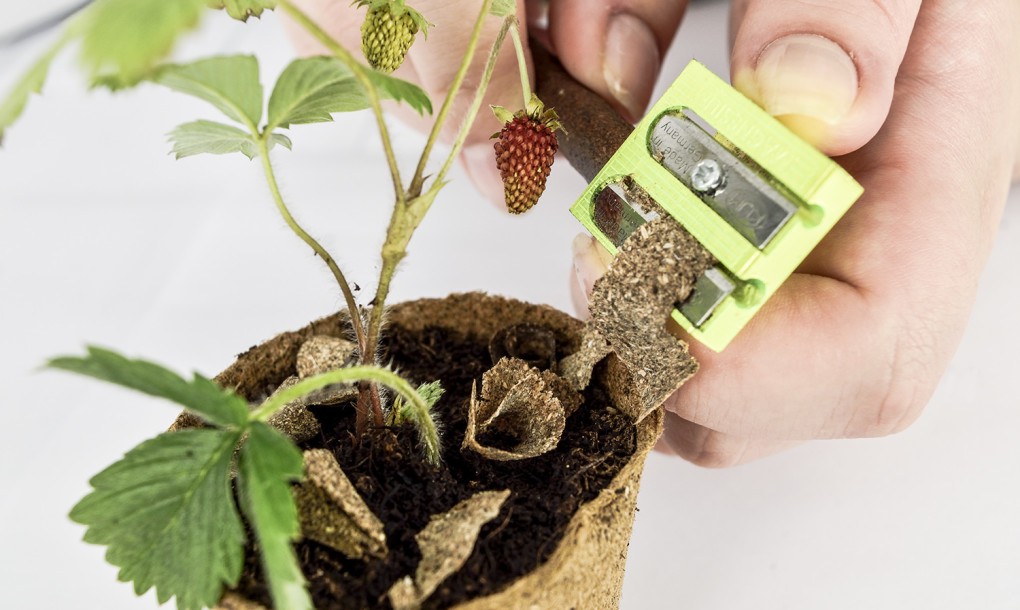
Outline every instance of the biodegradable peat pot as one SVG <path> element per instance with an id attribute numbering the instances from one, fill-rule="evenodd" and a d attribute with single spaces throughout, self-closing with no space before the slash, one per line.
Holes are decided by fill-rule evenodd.
<path id="1" fill-rule="evenodd" d="M 571 492 L 584 498 L 546 540 L 526 540 L 524 554 L 538 555 L 527 568 L 517 567 L 518 574 L 504 580 L 483 571 L 458 580 L 456 572 L 422 603 L 423 608 L 451 607 L 463 610 L 544 609 L 548 610 L 617 608 L 644 460 L 662 431 L 662 409 L 657 409 L 635 425 L 633 416 L 610 406 L 629 388 L 628 376 L 612 354 L 596 368 L 584 405 L 568 421 L 561 445 L 549 453 L 567 452 L 574 474 L 563 478 L 573 480 L 587 471 L 603 471 L 601 487 Z M 583 323 L 550 307 L 474 293 L 402 303 L 389 309 L 387 337 L 397 343 L 405 336 L 424 339 L 423 353 L 431 354 L 438 336 L 453 337 L 462 344 L 475 344 L 474 352 L 487 354 L 492 335 L 513 324 L 531 324 L 549 329 L 556 338 L 556 359 L 574 353 L 580 345 Z M 346 312 L 316 321 L 301 330 L 283 333 L 243 354 L 216 379 L 252 401 L 264 397 L 295 372 L 298 350 L 311 336 L 345 336 Z M 544 519 L 511 504 L 513 493 L 497 517 L 483 527 L 464 570 L 472 566 L 499 570 L 506 560 L 497 554 L 513 545 L 500 538 L 515 529 L 514 519 L 522 514 L 527 520 L 517 537 L 525 538 L 546 535 L 530 528 Z M 308 577 L 311 569 L 325 584 L 313 580 L 310 586 L 317 608 L 389 607 L 385 595 L 374 594 L 371 602 L 337 602 L 338 588 L 350 587 L 323 575 L 322 549 L 315 544 L 302 542 L 297 550 Z M 599 408 L 618 420 L 632 452 L 601 455 L 589 465 L 575 461 L 579 454 L 599 454 L 597 432 L 570 429 L 602 415 L 583 412 Z M 259 595 L 257 563 L 249 547 L 246 574 L 237 590 L 227 593 L 220 608 L 264 608 L 269 597 Z M 481 364 L 468 364 L 462 387 L 447 387 L 448 396 L 460 397 L 451 408 L 464 409 L 471 391 L 471 380 L 492 366 L 491 359 Z M 460 460 L 462 431 L 455 422 L 448 426 L 444 455 L 448 461 Z M 494 467 L 527 474 L 530 467 L 545 468 L 546 455 L 516 462 L 500 462 Z M 564 480 L 543 480 L 548 492 L 528 488 L 535 495 L 554 495 L 567 486 Z M 472 491 L 512 489 L 513 485 L 501 486 L 498 479 L 466 486 Z M 384 486 L 388 481 L 368 482 L 356 472 L 346 472 L 358 488 Z M 395 492 L 398 504 L 415 505 L 419 499 Z M 333 411 L 312 409 L 317 415 L 353 411 L 348 407 L 332 407 Z M 414 374 L 413 364 L 395 362 L 401 372 Z M 574 441 L 568 439 L 584 439 L 584 449 L 562 447 Z M 322 446 L 323 439 L 311 439 L 301 447 Z M 431 495 L 433 483 L 427 483 L 420 496 Z M 174 427 L 193 424 L 183 415 Z M 323 436 L 329 436 L 330 423 L 323 421 Z M 417 557 L 402 572 L 413 573 Z M 472 455 L 469 464 L 479 464 L 480 456 Z M 391 544 L 390 556 L 402 550 Z M 497 583 L 486 588 L 477 581 Z M 387 536 L 395 527 L 387 521 Z M 371 492 L 364 499 L 372 507 Z M 409 528 L 418 531 L 420 523 Z"/>

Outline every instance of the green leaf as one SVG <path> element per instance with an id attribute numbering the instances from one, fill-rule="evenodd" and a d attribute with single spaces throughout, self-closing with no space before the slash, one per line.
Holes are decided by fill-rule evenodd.
<path id="1" fill-rule="evenodd" d="M 199 120 L 180 125 L 168 134 L 173 146 L 171 153 L 178 159 L 199 154 L 225 154 L 240 152 L 250 159 L 255 158 L 259 153 L 256 141 L 252 135 L 237 127 L 207 120 Z M 292 149 L 291 140 L 283 134 L 275 133 L 268 138 L 268 146 L 271 150 L 276 144 Z"/>
<path id="2" fill-rule="evenodd" d="M 248 423 L 249 413 L 246 401 L 231 391 L 223 389 L 210 380 L 196 373 L 190 382 L 160 365 L 141 360 L 131 360 L 114 352 L 90 345 L 86 357 L 59 357 L 48 362 L 49 367 L 73 372 L 103 380 L 151 395 L 167 399 L 180 404 L 218 426 L 244 426 Z"/>
<path id="3" fill-rule="evenodd" d="M 441 385 L 441 381 L 437 380 L 432 382 L 420 384 L 417 389 L 417 393 L 421 396 L 427 407 L 431 417 L 432 409 L 445 392 Z M 399 424 L 405 421 L 413 420 L 415 411 L 414 407 L 398 394 L 394 399 L 393 408 L 393 412 L 395 417 L 394 423 Z"/>
<path id="4" fill-rule="evenodd" d="M 433 113 L 431 102 L 427 95 L 421 88 L 414 84 L 382 73 L 375 70 L 365 69 L 368 76 L 382 97 L 406 103 L 421 115 Z"/>
<path id="5" fill-rule="evenodd" d="M 242 21 L 246 21 L 250 16 L 260 17 L 265 9 L 271 10 L 276 8 L 276 4 L 275 0 L 208 0 L 208 4 L 211 8 L 218 9 L 225 9 L 229 16 Z"/>
<path id="6" fill-rule="evenodd" d="M 501 106 L 495 105 L 490 105 L 490 107 L 498 121 L 504 125 L 512 121 L 514 117 L 514 113 Z"/>
<path id="7" fill-rule="evenodd" d="M 494 0 L 490 9 L 490 14 L 500 17 L 503 17 L 516 14 L 516 0 Z"/>
<path id="8" fill-rule="evenodd" d="M 172 153 L 178 159 L 203 153 L 214 154 L 225 154 L 239 152 L 252 159 L 258 155 L 258 151 L 256 143 L 250 134 L 235 126 L 204 120 L 200 120 L 182 124 L 169 133 L 169 138 L 173 145 Z"/>
<path id="9" fill-rule="evenodd" d="M 398 17 L 403 14 L 409 15 L 414 23 L 422 33 L 424 38 L 427 40 L 428 36 L 428 32 L 430 28 L 435 27 L 435 24 L 430 22 L 418 11 L 410 7 L 400 3 L 397 10 L 394 12 L 394 16 Z"/>
<path id="10" fill-rule="evenodd" d="M 270 150 L 276 145 L 280 145 L 290 150 L 292 149 L 292 142 L 288 136 L 280 133 L 271 133 L 268 142 L 268 146 Z"/>
<path id="11" fill-rule="evenodd" d="M 365 92 L 348 68 L 335 57 L 311 57 L 293 61 L 283 72 L 278 79 L 270 98 L 268 108 L 268 129 L 306 123 L 327 122 L 332 120 L 331 113 L 361 110 L 369 106 Z"/>
<path id="12" fill-rule="evenodd" d="M 14 86 L 0 105 L 0 142 L 2 144 L 5 130 L 9 127 L 20 117 L 32 93 L 41 93 L 46 80 L 51 63 L 58 54 L 77 33 L 73 24 L 29 69 Z"/>
<path id="13" fill-rule="evenodd" d="M 244 125 L 252 133 L 256 132 L 262 114 L 263 96 L 262 87 L 259 81 L 259 67 L 256 57 L 241 55 L 208 58 L 188 64 L 174 64 L 161 67 L 151 76 L 151 80 L 177 91 L 208 101 L 230 118 Z"/>
<path id="14" fill-rule="evenodd" d="M 168 55 L 179 36 L 196 25 L 206 6 L 205 0 L 96 0 L 85 15 L 82 45 L 82 57 L 93 76 L 104 75 L 104 80 L 118 82 L 121 86 L 137 84 L 162 58 Z"/>
<path id="15" fill-rule="evenodd" d="M 119 580 L 133 582 L 135 592 L 140 595 L 154 587 L 160 604 L 176 595 L 178 610 L 196 610 L 214 605 L 219 599 L 224 585 L 236 585 L 242 568 L 244 533 L 232 496 L 230 474 L 233 451 L 242 433 L 208 429 L 197 429 L 163 434 L 136 447 L 123 458 L 94 477 L 90 482 L 95 489 L 72 509 L 70 518 L 88 527 L 84 541 L 108 546 L 107 561 L 120 568 Z"/>
<path id="16" fill-rule="evenodd" d="M 445 389 L 442 387 L 440 379 L 435 381 L 421 384 L 417 389 L 418 394 L 422 397 L 428 407 L 432 409 L 441 397 L 445 394 Z"/>
<path id="17" fill-rule="evenodd" d="M 305 581 L 291 543 L 300 535 L 300 525 L 290 483 L 303 478 L 303 458 L 300 452 L 288 438 L 264 424 L 255 421 L 251 428 L 249 438 L 241 450 L 239 480 L 243 510 L 257 537 L 274 607 L 280 610 L 303 610 L 313 608 L 305 586 Z"/>
<path id="18" fill-rule="evenodd" d="M 442 424 L 433 408 L 445 392 L 439 380 L 419 385 L 417 392 L 425 404 L 424 410 L 417 405 L 400 397 L 394 402 L 394 409 L 398 412 L 397 422 L 408 421 L 417 429 L 419 436 L 419 441 L 423 447 L 427 460 L 436 466 L 441 462 L 441 446 Z"/>

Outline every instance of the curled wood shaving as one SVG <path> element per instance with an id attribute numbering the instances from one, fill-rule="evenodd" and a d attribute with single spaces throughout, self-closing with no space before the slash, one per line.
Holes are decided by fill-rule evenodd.
<path id="1" fill-rule="evenodd" d="M 463 448 L 474 451 L 490 459 L 504 461 L 530 458 L 546 453 L 557 445 L 564 430 L 567 416 L 580 406 L 581 398 L 565 381 L 549 371 L 540 371 L 520 359 L 504 358 L 483 375 L 481 397 L 477 396 L 474 387 L 469 405 L 467 426 Z M 482 438 L 490 432 L 514 439 L 515 443 L 512 447 L 495 447 L 483 443 Z"/>
<path id="2" fill-rule="evenodd" d="M 596 365 L 604 359 L 612 350 L 605 338 L 589 323 L 585 327 L 582 337 L 580 348 L 574 353 L 562 359 L 559 364 L 560 373 L 567 382 L 578 392 L 587 388 L 590 383 L 593 371 Z"/>

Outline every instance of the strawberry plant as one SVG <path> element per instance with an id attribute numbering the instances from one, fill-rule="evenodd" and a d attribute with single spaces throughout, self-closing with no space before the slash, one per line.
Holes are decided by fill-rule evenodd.
<path id="1" fill-rule="evenodd" d="M 97 0 L 70 20 L 63 35 L 29 70 L 0 105 L 0 138 L 21 114 L 31 95 L 42 90 L 50 63 L 65 47 L 78 44 L 84 68 L 94 85 L 120 90 L 148 82 L 206 101 L 220 113 L 218 120 L 196 120 L 175 127 L 168 136 L 177 159 L 206 154 L 240 154 L 259 163 L 277 210 L 287 225 L 327 265 L 348 308 L 357 356 L 350 365 L 302 379 L 256 405 L 199 374 L 189 380 L 152 362 L 130 359 L 105 349 L 90 346 L 84 356 L 54 358 L 48 366 L 92 377 L 175 402 L 205 422 L 203 427 L 164 433 L 141 444 L 91 480 L 93 491 L 72 509 L 71 518 L 87 527 L 85 541 L 108 546 L 107 558 L 140 595 L 153 587 L 160 603 L 174 597 L 180 610 L 212 606 L 241 575 L 246 522 L 255 539 L 275 608 L 302 609 L 313 605 L 291 544 L 300 532 L 291 484 L 303 477 L 302 456 L 292 440 L 270 425 L 274 415 L 296 400 L 339 384 L 356 384 L 356 432 L 363 435 L 369 427 L 407 423 L 416 427 L 427 462 L 439 466 L 442 439 L 431 409 L 444 391 L 433 382 L 417 388 L 377 360 L 389 285 L 414 233 L 433 204 L 481 106 L 501 43 L 510 35 L 522 61 L 520 36 L 514 15 L 515 3 L 504 0 L 484 0 L 457 74 L 435 116 L 429 137 L 406 187 L 380 103 L 385 99 L 405 104 L 421 114 L 433 113 L 431 101 L 418 86 L 386 74 L 400 66 L 419 29 L 424 35 L 430 23 L 400 0 L 360 0 L 368 9 L 363 31 L 367 67 L 289 0 Z M 288 131 L 293 125 L 328 122 L 336 112 L 371 111 L 386 155 L 393 191 L 393 208 L 381 253 L 381 269 L 371 306 L 361 306 L 336 259 L 294 218 L 279 188 L 271 151 L 294 146 Z M 279 74 L 266 99 L 256 58 L 242 55 L 210 57 L 187 63 L 164 63 L 179 36 L 195 26 L 210 7 L 242 21 L 274 9 L 285 13 L 329 50 L 329 55 L 296 59 Z M 507 185 L 507 205 L 515 213 L 531 208 L 542 191 L 555 149 L 555 114 L 533 99 L 522 62 L 524 109 L 511 122 L 495 148 Z M 455 140 L 440 165 L 427 177 L 434 147 L 476 53 L 482 27 L 492 18 L 503 23 Z M 536 158 L 522 164 L 522 153 Z"/>

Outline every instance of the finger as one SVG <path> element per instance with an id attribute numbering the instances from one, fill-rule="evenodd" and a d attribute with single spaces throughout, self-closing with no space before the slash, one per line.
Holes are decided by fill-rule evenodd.
<path id="1" fill-rule="evenodd" d="M 856 395 L 866 379 L 882 379 L 891 365 L 878 359 L 868 360 L 871 341 L 881 345 L 891 340 L 873 333 L 870 316 L 878 317 L 853 286 L 831 278 L 799 274 L 791 277 L 722 355 L 712 352 L 690 337 L 684 337 L 702 368 L 670 401 L 670 409 L 691 422 L 735 438 L 760 438 L 772 440 L 802 439 L 843 435 L 846 417 L 858 398 L 868 403 L 881 402 L 885 384 L 875 384 L 872 394 Z M 604 274 L 612 257 L 592 238 L 581 234 L 573 243 L 575 274 L 587 301 L 596 280 Z M 803 353 L 802 346 L 817 343 L 819 336 L 840 350 L 833 358 L 823 346 Z M 869 434 L 870 422 L 854 433 Z M 830 409 L 818 409 L 811 406 L 829 403 Z M 670 321 L 671 331 L 684 334 Z M 844 397 L 833 405 L 832 395 Z M 767 412 L 757 409 L 759 405 L 769 405 Z M 825 380 L 814 385 L 813 379 Z"/>
<path id="2" fill-rule="evenodd" d="M 778 441 L 763 441 L 738 437 L 721 433 L 688 421 L 669 411 L 669 402 L 667 402 L 665 416 L 665 426 L 663 434 L 656 446 L 657 450 L 677 456 L 696 465 L 708 468 L 717 468 L 732 467 L 759 459 L 798 446 L 798 442 Z"/>
<path id="3" fill-rule="evenodd" d="M 463 3 L 435 0 L 425 0 L 420 3 L 423 11 L 430 8 L 447 30 L 443 32 L 437 27 L 426 44 L 416 45 L 409 57 L 426 91 L 435 92 L 432 99 L 441 100 L 451 86 L 470 41 L 475 19 L 473 12 L 467 17 Z M 503 106 L 513 111 L 522 108 L 524 104 L 517 58 L 509 35 L 500 49 L 496 65 L 484 97 L 485 104 Z M 485 21 L 471 65 L 461 90 L 455 98 L 452 114 L 457 120 L 448 121 L 446 135 L 451 138 L 460 125 L 459 117 L 463 117 L 474 95 L 474 89 L 482 75 L 493 44 L 502 25 L 500 19 L 491 16 Z M 483 106 L 467 139 L 467 145 L 489 142 L 491 134 L 500 130 L 501 124 L 487 107 Z M 526 23 L 524 0 L 517 0 L 517 17 L 520 23 Z M 533 75 L 530 53 L 525 43 L 524 54 L 529 75 Z"/>
<path id="4" fill-rule="evenodd" d="M 572 270 L 569 276 L 570 293 L 571 303 L 573 306 L 575 317 L 582 320 L 586 321 L 591 318 L 588 308 L 588 298 L 584 291 L 584 287 L 581 285 L 575 269 Z"/>
<path id="5" fill-rule="evenodd" d="M 830 154 L 837 155 L 856 150 L 872 138 L 884 122 L 889 110 L 898 71 L 908 45 L 921 2 L 917 0 L 744 0 L 735 3 L 733 23 L 736 27 L 731 70 L 734 85 L 806 139 Z"/>
<path id="6" fill-rule="evenodd" d="M 824 276 L 794 274 L 723 353 L 715 353 L 684 333 L 670 320 L 670 330 L 688 342 L 691 352 L 701 364 L 700 371 L 669 399 L 667 408 L 686 420 L 729 437 L 732 445 L 739 438 L 756 438 L 767 444 L 780 441 L 851 436 L 877 436 L 896 432 L 916 417 L 916 406 L 885 409 L 874 406 L 901 400 L 890 390 L 895 359 L 896 332 L 902 330 L 888 320 L 886 303 L 869 300 L 859 289 L 849 283 Z M 612 257 L 592 238 L 581 234 L 574 241 L 574 270 L 586 305 L 595 281 L 603 275 Z M 909 382 L 930 390 L 934 384 L 917 376 Z M 817 265 L 826 266 L 827 253 Z M 855 270 L 846 269 L 846 276 L 853 276 Z"/>
<path id="7" fill-rule="evenodd" d="M 437 26 L 431 30 L 427 40 L 417 39 L 403 64 L 394 72 L 396 76 L 417 84 L 426 91 L 437 111 L 456 77 L 461 58 L 465 55 L 475 22 L 475 15 L 465 13 L 465 4 L 435 0 L 419 0 L 412 5 Z M 496 169 L 494 153 L 488 138 L 502 127 L 489 110 L 483 106 L 467 138 L 461 163 L 483 197 L 503 209 L 502 181 Z M 360 56 L 361 37 L 360 28 L 365 16 L 365 10 L 330 0 L 296 0 L 296 4 L 348 49 Z M 501 25 L 500 19 L 492 17 L 487 19 L 476 47 L 476 51 L 462 88 L 455 98 L 441 137 L 447 141 L 452 140 L 460 126 L 462 118 L 474 95 L 474 86 L 478 83 Z M 524 105 L 514 45 L 507 39 L 500 50 L 496 66 L 486 92 L 485 103 L 516 109 Z M 298 51 L 306 55 L 327 53 L 326 49 L 292 22 L 285 19 L 285 24 Z M 387 110 L 402 121 L 424 132 L 431 129 L 434 116 L 420 116 L 405 105 L 390 103 Z M 524 0 L 517 0 L 518 19 L 524 21 Z M 531 73 L 530 54 L 525 47 L 526 60 Z"/>
<path id="8" fill-rule="evenodd" d="M 460 161 L 468 176 L 484 199 L 501 211 L 506 211 L 503 182 L 496 162 L 493 145 L 489 141 L 465 147 L 460 156 Z"/>
<path id="9" fill-rule="evenodd" d="M 896 325 L 864 294 L 851 285 L 821 276 L 793 274 L 722 353 L 715 353 L 691 338 L 690 351 L 701 364 L 700 371 L 672 396 L 670 410 L 687 420 L 731 436 L 775 441 L 885 435 L 899 430 L 911 422 L 915 412 L 904 407 L 882 409 L 882 404 L 891 404 L 892 371 L 900 364 L 895 360 Z M 928 376 L 911 381 L 930 392 L 934 385 Z"/>
<path id="10" fill-rule="evenodd" d="M 577 284 L 583 297 L 583 310 L 587 312 L 587 302 L 595 282 L 599 278 L 606 272 L 612 257 L 594 238 L 586 234 L 581 234 L 575 237 L 573 244 L 573 260 Z"/>
<path id="11" fill-rule="evenodd" d="M 674 36 L 687 4 L 686 0 L 662 2 L 654 0 L 555 0 L 550 3 L 549 34 L 555 51 L 568 71 L 581 82 L 594 91 L 615 102 L 619 110 L 632 121 L 640 118 L 647 105 L 664 56 Z"/>
<path id="12" fill-rule="evenodd" d="M 552 45 L 548 35 L 549 19 L 549 10 L 550 0 L 525 0 L 528 36 L 537 40 L 547 48 L 551 48 Z"/>

